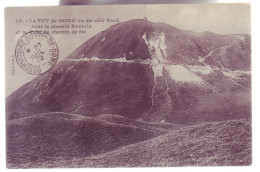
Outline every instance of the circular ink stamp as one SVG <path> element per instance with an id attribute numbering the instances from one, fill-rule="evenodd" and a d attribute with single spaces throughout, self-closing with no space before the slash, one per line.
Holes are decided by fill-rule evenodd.
<path id="1" fill-rule="evenodd" d="M 57 62 L 59 53 L 57 44 L 53 38 L 46 32 L 42 31 L 30 31 L 21 37 L 16 46 L 15 53 L 15 57 L 18 64 L 22 69 L 31 74 L 38 75 L 42 74 L 48 71 L 54 67 Z"/>

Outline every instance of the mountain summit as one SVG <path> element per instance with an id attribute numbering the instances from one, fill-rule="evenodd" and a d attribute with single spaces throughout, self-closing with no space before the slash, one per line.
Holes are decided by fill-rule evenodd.
<path id="1" fill-rule="evenodd" d="M 203 65 L 203 60 L 206 64 L 218 67 L 223 67 L 232 70 L 250 70 L 250 35 L 220 35 L 209 32 L 197 33 L 189 31 L 184 31 L 163 23 L 153 23 L 147 20 L 139 19 L 128 21 L 114 25 L 108 29 L 96 35 L 81 46 L 67 58 L 70 59 L 76 59 L 97 57 L 101 59 L 107 59 L 126 58 L 126 60 L 144 60 L 152 58 L 151 53 L 158 53 L 163 52 L 165 57 L 169 63 L 197 65 Z"/>

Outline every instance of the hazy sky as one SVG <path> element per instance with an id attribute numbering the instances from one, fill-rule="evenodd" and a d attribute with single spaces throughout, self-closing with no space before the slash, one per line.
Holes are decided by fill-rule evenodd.
<path id="1" fill-rule="evenodd" d="M 6 10 L 6 22 L 6 29 L 5 31 L 7 36 L 6 47 L 6 62 L 7 88 L 6 90 L 8 95 L 27 82 L 36 77 L 35 76 L 27 73 L 20 68 L 16 63 L 15 65 L 16 75 L 11 75 L 11 58 L 14 54 L 16 44 L 22 35 L 16 34 L 14 33 L 18 30 L 30 30 L 31 24 L 26 23 L 20 24 L 15 23 L 14 21 L 19 18 L 24 19 L 36 19 L 40 18 L 61 19 L 71 18 L 82 19 L 111 18 L 119 18 L 120 22 L 146 17 L 153 22 L 163 22 L 180 29 L 198 32 L 209 31 L 220 34 L 250 34 L 250 6 L 247 4 L 194 4 L 190 5 L 186 4 L 180 4 L 176 5 L 136 5 L 114 6 L 110 5 L 106 6 L 98 5 L 100 6 L 73 6 L 73 8 L 68 6 L 52 7 L 10 8 Z M 56 41 L 59 48 L 59 61 L 65 58 L 83 43 L 101 31 L 105 30 L 115 23 L 90 23 L 93 27 L 90 29 L 86 29 L 87 33 L 79 35 L 59 35 L 53 34 L 52 36 Z M 60 25 L 65 23 L 57 23 Z"/>
<path id="2" fill-rule="evenodd" d="M 51 12 L 57 10 L 51 10 L 50 13 L 53 16 L 66 18 L 67 17 L 77 18 L 77 16 L 81 16 L 84 18 L 107 18 L 105 17 L 114 18 L 119 18 L 121 22 L 133 19 L 146 17 L 153 22 L 164 22 L 180 29 L 200 32 L 209 31 L 220 34 L 250 34 L 250 6 L 247 4 L 196 4 L 189 5 L 187 4 L 182 5 L 154 5 L 148 6 L 142 5 L 112 6 L 73 6 L 76 8 L 73 11 L 68 7 L 59 8 L 56 12 Z M 69 54 L 76 48 L 88 39 L 101 31 L 106 29 L 115 23 L 92 23 L 94 29 L 89 29 L 87 34 L 82 36 L 82 35 L 63 37 L 58 36 L 58 40 L 64 44 L 64 49 L 61 55 L 61 59 L 65 58 Z M 75 47 L 71 45 L 71 40 L 74 41 Z M 65 41 L 62 39 L 70 39 L 70 41 Z"/>
<path id="3" fill-rule="evenodd" d="M 221 34 L 245 33 L 250 34 L 250 6 L 245 4 L 241 5 L 237 4 L 229 5 L 216 5 L 212 4 L 196 5 L 179 5 L 174 8 L 170 9 L 164 6 L 160 8 L 152 8 L 153 10 L 148 12 L 147 16 L 151 16 L 151 19 L 155 21 L 164 21 L 180 29 L 190 30 L 198 32 L 209 31 Z M 171 17 L 170 21 L 168 16 L 172 16 Z M 163 15 L 155 15 L 159 13 Z"/>

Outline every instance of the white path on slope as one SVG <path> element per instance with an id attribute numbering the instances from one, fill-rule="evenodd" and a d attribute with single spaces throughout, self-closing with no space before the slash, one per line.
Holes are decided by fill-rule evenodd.
<path id="1" fill-rule="evenodd" d="M 213 72 L 214 70 L 208 65 L 201 66 L 195 65 L 187 65 L 186 67 L 192 72 L 198 73 L 202 74 L 207 75 Z"/>
<path id="2" fill-rule="evenodd" d="M 246 75 L 250 75 L 251 73 L 251 71 L 245 71 L 237 70 L 233 71 L 229 70 L 222 71 L 222 73 L 227 77 L 234 78 L 232 79 L 237 79 L 241 76 Z"/>
<path id="3" fill-rule="evenodd" d="M 111 62 L 126 63 L 135 63 L 148 64 L 152 63 L 150 61 L 150 59 L 144 60 L 139 59 L 135 60 L 127 60 L 126 57 L 117 58 L 109 59 L 102 59 L 98 57 L 94 56 L 96 57 L 89 58 L 85 58 L 73 59 L 66 59 L 63 61 L 73 61 L 77 62 L 86 61 L 102 61 Z"/>

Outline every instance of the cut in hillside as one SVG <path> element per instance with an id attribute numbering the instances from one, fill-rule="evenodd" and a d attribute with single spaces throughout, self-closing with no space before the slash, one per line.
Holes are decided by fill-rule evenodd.
<path id="1" fill-rule="evenodd" d="M 102 120 L 102 121 L 111 123 L 127 125 L 145 129 L 151 130 L 155 132 L 163 133 L 164 132 L 168 132 L 174 130 L 179 129 L 183 127 L 183 125 L 170 123 L 160 122 L 154 122 L 138 121 L 130 118 L 124 117 L 120 115 L 106 114 L 101 114 L 103 115 L 96 116 L 95 119 Z"/>

